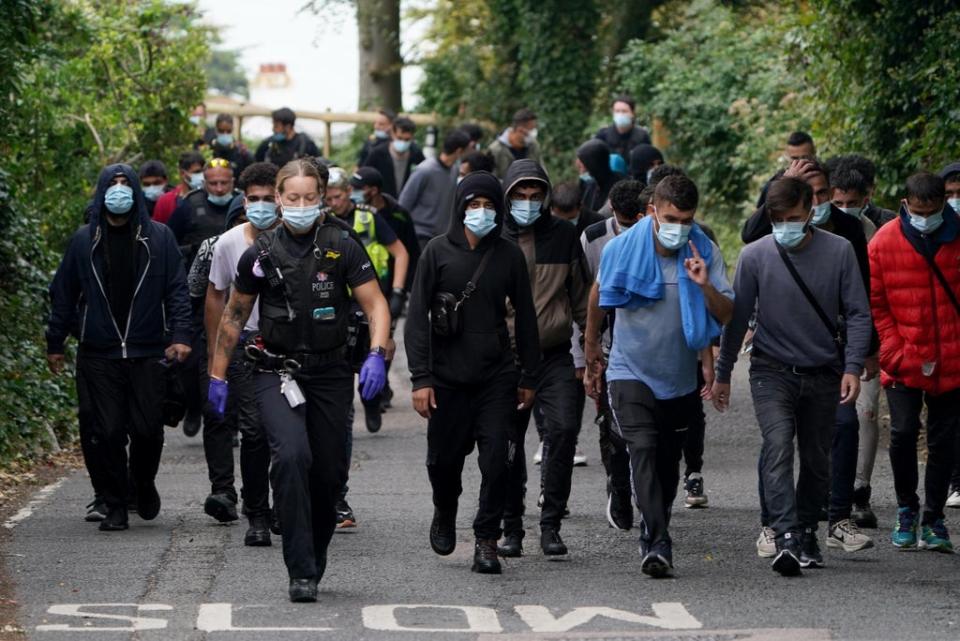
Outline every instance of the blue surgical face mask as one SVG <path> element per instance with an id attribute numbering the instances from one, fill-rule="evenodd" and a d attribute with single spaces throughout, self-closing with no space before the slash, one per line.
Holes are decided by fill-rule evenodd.
<path id="1" fill-rule="evenodd" d="M 586 183 L 591 183 L 595 181 L 594 177 L 588 172 L 583 173 L 579 175 L 580 180 L 581 180 Z"/>
<path id="2" fill-rule="evenodd" d="M 663 247 L 669 251 L 676 251 L 683 247 L 688 241 L 690 233 L 692 229 L 692 224 L 689 225 L 676 223 L 664 223 L 657 218 L 659 225 L 657 236 L 658 240 Z M 654 213 L 656 216 L 656 211 L 654 208 Z"/>
<path id="3" fill-rule="evenodd" d="M 189 175 L 189 187 L 194 190 L 202 188 L 204 184 L 204 176 L 202 172 L 198 172 Z"/>
<path id="4" fill-rule="evenodd" d="M 215 205 L 219 206 L 223 206 L 228 204 L 234 197 L 233 193 L 228 192 L 227 194 L 219 195 L 207 194 L 207 198 L 209 202 Z"/>
<path id="5" fill-rule="evenodd" d="M 225 147 L 229 146 L 233 143 L 234 139 L 232 134 L 226 133 L 221 133 L 216 136 L 216 140 L 219 145 Z"/>
<path id="6" fill-rule="evenodd" d="M 948 203 L 955 212 L 960 213 L 960 198 L 952 198 L 948 199 Z"/>
<path id="7" fill-rule="evenodd" d="M 132 209 L 134 201 L 133 190 L 130 186 L 121 184 L 115 184 L 108 188 L 105 193 L 105 205 L 110 214 L 119 215 L 130 213 Z"/>
<path id="8" fill-rule="evenodd" d="M 789 249 L 796 247 L 802 242 L 807 232 L 808 222 L 783 222 L 772 224 L 775 241 L 782 246 Z"/>
<path id="9" fill-rule="evenodd" d="M 465 210 L 464 226 L 479 238 L 483 238 L 493 230 L 496 226 L 496 210 L 488 208 L 477 208 Z"/>
<path id="10" fill-rule="evenodd" d="M 655 168 L 652 167 L 646 171 L 646 178 L 645 182 L 649 185 Z"/>
<path id="11" fill-rule="evenodd" d="M 201 121 L 200 117 L 195 115 L 191 115 L 189 118 L 190 123 L 194 125 L 199 125 Z"/>
<path id="12" fill-rule="evenodd" d="M 626 113 L 618 112 L 613 113 L 613 121 L 616 127 L 620 129 L 624 129 L 628 127 L 632 124 L 633 120 L 632 116 Z"/>
<path id="13" fill-rule="evenodd" d="M 408 152 L 411 146 L 411 141 L 407 140 L 401 140 L 397 139 L 392 142 L 394 149 L 397 153 L 402 154 Z"/>
<path id="14" fill-rule="evenodd" d="M 282 142 L 287 139 L 286 138 L 286 134 L 283 132 L 278 132 L 273 134 L 271 138 L 273 142 L 278 142 L 276 143 Z"/>
<path id="15" fill-rule="evenodd" d="M 361 190 L 354 189 L 350 195 L 350 200 L 356 204 L 361 204 L 365 202 L 364 194 Z"/>
<path id="16" fill-rule="evenodd" d="M 164 185 L 154 185 L 143 187 L 144 197 L 150 201 L 154 201 L 158 200 L 160 196 L 164 193 Z"/>
<path id="17" fill-rule="evenodd" d="M 832 210 L 830 201 L 827 201 L 814 207 L 812 216 L 810 221 L 813 225 L 818 226 L 825 224 L 830 218 Z"/>
<path id="18" fill-rule="evenodd" d="M 927 217 L 919 216 L 908 211 L 910 223 L 916 230 L 924 234 L 929 234 L 935 232 L 943 224 L 943 213 L 942 211 Z"/>
<path id="19" fill-rule="evenodd" d="M 303 232 L 311 229 L 319 217 L 320 213 L 320 205 L 312 205 L 314 206 L 300 207 L 284 206 L 282 212 L 283 221 L 289 225 L 294 231 Z"/>
<path id="20" fill-rule="evenodd" d="M 258 230 L 264 230 L 272 226 L 277 219 L 276 204 L 272 202 L 261 201 L 252 203 L 246 206 L 246 216 L 248 221 Z"/>
<path id="21" fill-rule="evenodd" d="M 842 207 L 838 208 L 845 213 L 859 219 L 861 217 L 864 207 Z"/>
<path id="22" fill-rule="evenodd" d="M 389 132 L 387 131 L 374 129 L 374 137 L 379 140 L 385 140 L 389 138 Z"/>
<path id="23" fill-rule="evenodd" d="M 512 199 L 510 202 L 511 208 L 510 213 L 519 226 L 524 227 L 532 225 L 541 216 L 541 202 L 529 200 L 520 200 Z"/>

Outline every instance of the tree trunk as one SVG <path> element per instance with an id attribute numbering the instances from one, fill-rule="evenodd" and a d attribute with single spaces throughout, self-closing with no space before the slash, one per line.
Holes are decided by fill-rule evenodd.
<path id="1" fill-rule="evenodd" d="M 402 108 L 401 70 L 403 65 L 400 49 L 400 0 L 356 0 L 359 42 L 359 86 L 358 105 L 361 110 L 385 107 L 399 112 Z"/>

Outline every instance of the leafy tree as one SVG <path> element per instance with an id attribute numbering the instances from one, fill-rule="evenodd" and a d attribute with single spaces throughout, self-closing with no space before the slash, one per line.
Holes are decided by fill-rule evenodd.
<path id="1" fill-rule="evenodd" d="M 207 78 L 208 88 L 215 90 L 225 95 L 238 95 L 249 99 L 249 82 L 240 62 L 240 51 L 215 49 L 211 52 L 211 56 L 205 68 Z"/>

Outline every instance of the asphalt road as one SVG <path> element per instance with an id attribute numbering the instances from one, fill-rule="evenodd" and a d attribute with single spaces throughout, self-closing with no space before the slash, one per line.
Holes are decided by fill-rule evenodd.
<path id="1" fill-rule="evenodd" d="M 585 419 L 581 440 L 590 465 L 576 469 L 564 537 L 571 551 L 568 561 L 549 561 L 539 553 L 535 518 L 527 520 L 527 557 L 505 561 L 502 576 L 480 576 L 470 573 L 472 512 L 479 480 L 474 459 L 468 461 L 458 527 L 460 545 L 451 557 L 434 556 L 426 540 L 432 512 L 425 466 L 425 423 L 411 410 L 402 361 L 392 375 L 397 397 L 381 432 L 372 436 L 357 422 L 350 496 L 360 527 L 336 534 L 318 604 L 289 604 L 286 595 L 286 576 L 277 539 L 272 548 L 244 548 L 244 523 L 223 527 L 201 512 L 208 487 L 201 442 L 170 429 L 158 484 L 164 503 L 159 518 L 147 523 L 132 515 L 130 531 L 104 534 L 81 518 L 92 491 L 83 471 L 40 493 L 8 524 L 12 537 L 6 560 L 20 606 L 18 638 L 44 640 L 136 639 L 140 640 L 259 639 L 634 639 L 960 639 L 960 558 L 926 552 L 898 552 L 887 538 L 895 510 L 887 454 L 881 453 L 874 496 L 883 529 L 875 533 L 878 547 L 852 555 L 825 550 L 828 567 L 791 580 L 779 577 L 754 553 L 758 524 L 756 465 L 759 439 L 741 363 L 735 383 L 732 410 L 723 416 L 709 410 L 705 470 L 710 509 L 692 511 L 677 505 L 673 526 L 676 578 L 656 581 L 640 574 L 636 532 L 615 531 L 606 525 L 604 482 L 593 423 Z M 528 453 L 535 451 L 535 430 L 530 430 Z"/>

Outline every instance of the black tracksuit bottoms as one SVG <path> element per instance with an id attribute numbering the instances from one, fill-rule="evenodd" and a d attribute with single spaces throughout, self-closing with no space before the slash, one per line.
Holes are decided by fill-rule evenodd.
<path id="1" fill-rule="evenodd" d="M 572 357 L 567 347 L 545 351 L 536 373 L 536 398 L 544 416 L 544 455 L 541 465 L 544 498 L 540 521 L 541 528 L 547 527 L 559 530 L 571 489 L 573 462 L 580 426 L 577 413 L 577 387 L 583 385 L 576 377 Z M 508 478 L 503 530 L 508 534 L 523 535 L 524 500 L 526 491 L 527 473 L 524 443 L 531 410 L 514 411 L 508 465 Z"/>
<path id="2" fill-rule="evenodd" d="M 296 373 L 296 380 L 307 401 L 296 408 L 291 408 L 281 390 L 280 376 L 274 372 L 255 372 L 254 377 L 255 392 L 262 422 L 271 453 L 270 477 L 274 495 L 274 503 L 283 531 L 283 554 L 290 578 L 321 578 L 326 567 L 327 549 L 336 526 L 335 501 L 346 476 L 344 447 L 347 410 L 353 403 L 353 372 L 345 360 L 332 360 L 329 364 Z"/>
<path id="3" fill-rule="evenodd" d="M 673 502 L 676 496 L 679 479 L 679 462 L 688 427 L 699 398 L 699 390 L 685 396 L 667 400 L 657 399 L 650 388 L 640 381 L 626 380 L 608 381 L 609 400 L 614 420 L 614 428 L 625 442 L 629 452 L 634 498 L 641 517 L 641 543 L 648 548 L 661 541 L 671 542 L 668 530 Z"/>
<path id="4" fill-rule="evenodd" d="M 153 484 L 158 470 L 164 441 L 162 406 L 165 391 L 164 368 L 159 357 L 120 359 L 101 358 L 83 354 L 77 358 L 77 381 L 82 449 L 94 488 L 110 507 L 127 507 L 129 490 Z M 130 445 L 129 460 L 130 475 L 128 479 L 127 441 Z M 131 479 L 134 487 L 129 487 Z"/>
<path id="5" fill-rule="evenodd" d="M 481 479 L 478 508 L 474 521 L 474 532 L 477 539 L 499 539 L 506 491 L 508 442 L 511 423 L 516 412 L 518 375 L 509 373 L 481 385 L 453 387 L 435 386 L 434 391 L 437 406 L 428 422 L 427 470 L 433 491 L 433 504 L 443 512 L 456 512 L 462 488 L 461 478 L 464 462 L 476 443 Z"/>

